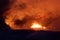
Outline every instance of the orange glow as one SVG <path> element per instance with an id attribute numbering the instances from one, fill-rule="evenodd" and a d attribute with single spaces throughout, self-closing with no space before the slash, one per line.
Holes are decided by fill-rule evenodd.
<path id="1" fill-rule="evenodd" d="M 36 23 L 34 23 L 31 28 L 42 28 L 42 26 Z"/>
<path id="2" fill-rule="evenodd" d="M 60 22 L 60 1 L 59 0 L 10 0 L 9 5 L 6 8 L 3 9 L 6 9 L 6 8 L 9 10 L 6 10 L 6 12 L 4 11 L 5 13 L 3 13 L 3 18 L 4 18 L 6 24 L 9 25 L 10 28 L 14 30 L 21 30 L 21 29 L 32 29 L 32 30 L 47 30 L 48 29 L 48 30 L 52 30 L 53 31 L 53 30 L 58 30 L 59 29 L 60 32 L 60 29 L 59 29 L 60 27 L 58 24 L 60 24 L 59 22 Z M 19 22 L 21 24 L 17 25 L 18 23 L 16 25 L 16 20 L 20 20 L 20 22 Z M 55 22 L 56 19 L 57 19 L 58 16 L 59 20 Z M 55 24 L 56 24 L 56 26 L 59 26 L 59 27 L 55 27 Z M 54 22 L 50 24 L 50 22 Z M 40 24 L 40 23 L 42 23 Z M 33 24 L 31 25 L 31 24 Z M 56 19 L 55 18 L 56 18 Z M 34 22 L 33 22 L 34 21 Z M 59 22 L 58 21 L 59 21 Z M 39 23 L 38 23 L 39 22 Z M 58 28 L 58 29 L 57 28 Z"/>
<path id="3" fill-rule="evenodd" d="M 31 27 L 32 29 L 37 30 L 46 30 L 47 28 L 37 23 L 33 23 Z"/>

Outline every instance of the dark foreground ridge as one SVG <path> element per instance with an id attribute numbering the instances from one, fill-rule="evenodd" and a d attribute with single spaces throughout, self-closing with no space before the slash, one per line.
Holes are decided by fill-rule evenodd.
<path id="1" fill-rule="evenodd" d="M 4 31 L 0 32 L 0 39 L 5 40 L 36 40 L 34 39 L 39 40 L 52 40 L 56 39 L 59 40 L 60 38 L 60 32 L 56 32 L 46 31 L 38 31 L 26 30 L 19 30 L 15 31 L 11 30 L 12 31 Z"/>

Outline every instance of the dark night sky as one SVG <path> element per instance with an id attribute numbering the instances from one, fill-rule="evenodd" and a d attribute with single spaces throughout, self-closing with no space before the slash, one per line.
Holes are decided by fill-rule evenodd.
<path id="1" fill-rule="evenodd" d="M 5 7 L 8 6 L 9 2 L 8 0 L 0 0 L 0 26 L 2 31 L 4 27 L 5 29 L 5 26 L 7 26 L 4 22 L 4 18 L 2 16 L 5 11 L 9 9 Z M 2 29 L 2 27 L 3 27 L 3 28 Z"/>
<path id="2" fill-rule="evenodd" d="M 60 33 L 58 32 L 52 32 L 40 31 L 38 32 L 36 31 L 37 32 L 25 30 L 15 31 L 12 30 L 8 27 L 9 26 L 5 24 L 4 21 L 3 17 L 1 15 L 7 10 L 9 9 L 7 8 L 5 9 L 6 6 L 8 6 L 9 2 L 8 0 L 0 0 L 0 40 L 27 40 L 28 39 L 33 40 L 37 39 L 35 40 L 55 40 L 53 39 L 58 40 L 60 39 L 59 36 L 60 38 Z"/>

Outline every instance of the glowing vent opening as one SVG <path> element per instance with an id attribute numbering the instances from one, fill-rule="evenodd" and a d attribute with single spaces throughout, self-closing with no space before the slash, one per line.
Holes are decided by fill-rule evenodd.
<path id="1" fill-rule="evenodd" d="M 38 23 L 33 23 L 31 27 L 33 30 L 46 30 L 46 27 L 43 26 Z"/>

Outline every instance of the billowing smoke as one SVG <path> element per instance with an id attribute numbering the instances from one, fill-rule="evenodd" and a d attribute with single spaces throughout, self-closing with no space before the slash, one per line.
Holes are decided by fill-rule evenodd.
<path id="1" fill-rule="evenodd" d="M 9 8 L 8 12 L 7 10 L 3 16 L 5 17 L 5 22 L 8 26 L 9 24 L 11 28 L 14 29 L 20 29 L 22 26 L 25 30 L 25 28 L 28 28 L 29 29 L 31 25 L 31 24 L 33 21 L 37 21 L 38 22 L 44 26 L 47 26 L 57 19 L 59 19 L 60 15 L 60 0 L 10 0 Z M 27 27 L 27 26 L 28 26 L 29 27 Z"/>

